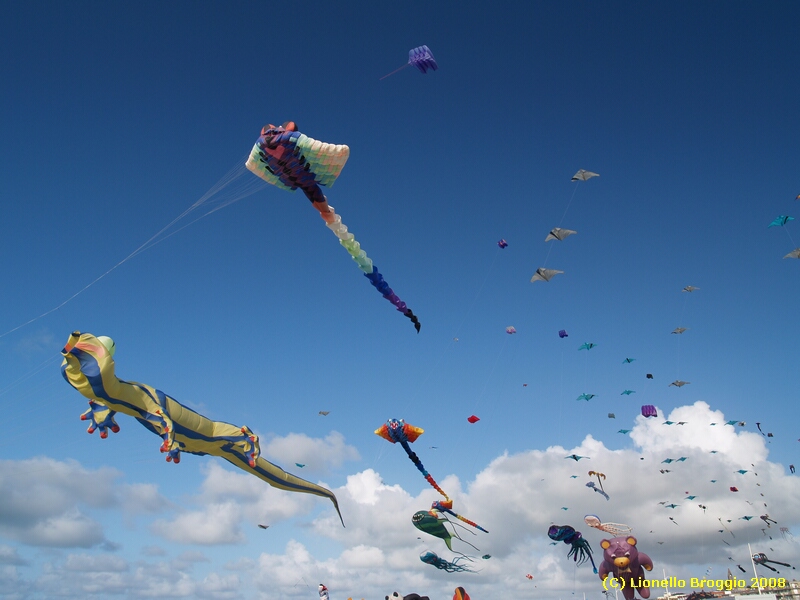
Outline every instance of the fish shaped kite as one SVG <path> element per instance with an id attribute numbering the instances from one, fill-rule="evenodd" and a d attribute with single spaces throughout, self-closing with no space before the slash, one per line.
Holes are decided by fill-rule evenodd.
<path id="1" fill-rule="evenodd" d="M 443 516 L 441 518 L 436 511 L 418 511 L 412 517 L 412 523 L 418 530 L 441 539 L 445 542 L 450 551 L 454 551 L 452 545 L 452 538 L 454 537 L 478 550 L 476 547 L 460 537 L 454 527 L 452 534 L 443 524 L 448 523 L 452 526 L 456 525 Z"/>
<path id="2" fill-rule="evenodd" d="M 591 178 L 599 176 L 599 174 L 582 169 L 580 169 L 571 179 L 571 181 L 586 181 Z"/>
<path id="3" fill-rule="evenodd" d="M 557 270 L 551 269 L 547 269 L 542 267 L 537 269 L 530 281 L 532 282 L 541 281 L 549 282 L 555 275 L 564 273 L 564 271 Z"/>
<path id="4" fill-rule="evenodd" d="M 272 185 L 290 191 L 301 189 L 319 212 L 327 227 L 331 229 L 373 286 L 405 316 L 411 320 L 418 333 L 422 325 L 409 307 L 392 290 L 379 271 L 330 205 L 319 186 L 331 187 L 342 170 L 349 156 L 349 146 L 322 143 L 299 132 L 294 122 L 287 122 L 280 126 L 268 125 L 263 128 L 246 163 L 249 170 Z"/>
<path id="5" fill-rule="evenodd" d="M 597 485 L 593 482 L 591 481 L 585 484 L 585 486 L 590 488 L 594 491 L 600 493 L 606 500 L 610 500 L 610 498 L 608 494 L 601 489 L 597 487 Z"/>
<path id="6" fill-rule="evenodd" d="M 169 462 L 180 463 L 182 452 L 198 455 L 214 455 L 282 490 L 311 494 L 330 499 L 342 520 L 336 496 L 329 490 L 291 474 L 261 457 L 259 439 L 248 427 L 210 420 L 153 387 L 144 384 L 120 380 L 115 374 L 115 363 L 106 341 L 91 334 L 76 332 L 72 333 L 62 351 L 64 358 L 61 367 L 62 374 L 68 383 L 89 400 L 89 408 L 80 418 L 90 422 L 89 434 L 99 429 L 101 438 L 107 438 L 109 429 L 116 434 L 120 429 L 114 415 L 121 413 L 133 417 L 149 430 L 162 437 L 161 451 Z"/>
<path id="7" fill-rule="evenodd" d="M 571 235 L 577 234 L 577 231 L 556 227 L 550 231 L 545 239 L 545 243 L 552 240 L 562 241 Z"/>
<path id="8" fill-rule="evenodd" d="M 487 533 L 488 531 L 475 523 L 452 511 L 453 502 L 428 472 L 417 455 L 411 449 L 409 444 L 415 441 L 424 433 L 423 429 L 406 423 L 401 419 L 391 418 L 373 433 L 394 444 L 398 443 L 402 446 L 410 459 L 430 485 L 445 498 L 444 502 L 438 501 L 433 503 L 432 510 L 447 513 L 475 528 Z"/>

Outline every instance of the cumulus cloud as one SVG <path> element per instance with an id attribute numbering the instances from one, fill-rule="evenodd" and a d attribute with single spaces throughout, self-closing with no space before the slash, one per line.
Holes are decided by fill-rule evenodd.
<path id="1" fill-rule="evenodd" d="M 26 560 L 19 556 L 16 548 L 4 545 L 0 545 L 0 565 L 7 565 L 20 566 L 29 564 L 29 561 Z"/>
<path id="2" fill-rule="evenodd" d="M 262 453 L 268 457 L 273 457 L 278 464 L 292 465 L 296 463 L 304 464 L 307 471 L 314 472 L 323 472 L 332 468 L 338 468 L 346 461 L 359 460 L 360 456 L 355 447 L 346 444 L 344 436 L 338 432 L 334 431 L 324 438 L 313 438 L 303 434 L 291 433 L 286 436 L 277 436 L 262 446 Z"/>
<path id="3" fill-rule="evenodd" d="M 108 508 L 115 506 L 118 501 L 113 485 L 120 475 L 116 470 L 107 468 L 89 471 L 73 461 L 58 461 L 47 458 L 37 458 L 20 461 L 0 460 L 0 533 L 6 537 L 31 545 L 63 547 L 89 547 L 105 542 L 101 524 L 81 511 L 81 507 Z"/>
<path id="4" fill-rule="evenodd" d="M 455 585 L 465 585 L 472 598 L 518 597 L 532 592 L 542 597 L 560 597 L 579 591 L 596 592 L 599 580 L 588 565 L 577 567 L 566 555 L 569 549 L 563 542 L 552 546 L 545 532 L 552 523 L 575 526 L 592 545 L 597 564 L 603 559 L 599 541 L 609 535 L 586 526 L 582 518 L 587 514 L 631 526 L 641 549 L 655 559 L 655 572 L 682 577 L 702 576 L 710 566 L 716 575 L 749 560 L 747 544 L 777 560 L 794 564 L 800 559 L 800 544 L 780 535 L 778 526 L 795 527 L 800 523 L 800 479 L 790 476 L 782 465 L 770 461 L 764 437 L 725 424 L 726 416 L 702 402 L 676 408 L 664 418 L 635 420 L 628 448 L 613 450 L 589 435 L 573 448 L 557 446 L 498 456 L 470 481 L 464 482 L 452 474 L 438 480 L 454 500 L 456 510 L 487 528 L 490 534 L 459 529 L 457 533 L 481 551 L 453 539 L 454 548 L 473 557 L 469 564 L 477 574 L 446 574 L 420 562 L 419 555 L 428 549 L 451 561 L 455 557 L 440 540 L 417 530 L 409 523 L 412 513 L 428 508 L 440 496 L 420 479 L 412 492 L 388 483 L 372 468 L 349 475 L 345 484 L 335 490 L 348 527 L 342 528 L 333 510 L 328 506 L 312 521 L 310 530 L 320 544 L 290 540 L 281 551 L 229 559 L 220 575 L 204 554 L 194 551 L 155 562 L 127 563 L 113 557 L 97 558 L 75 553 L 45 569 L 37 587 L 54 590 L 59 577 L 68 589 L 86 593 L 103 584 L 106 595 L 136 588 L 133 596 L 159 595 L 213 597 L 305 598 L 323 581 L 337 597 L 382 597 L 394 591 L 426 593 L 432 597 L 451 597 Z M 212 459 L 203 466 L 205 478 L 198 495 L 188 498 L 173 518 L 161 518 L 152 530 L 172 542 L 204 545 L 244 543 L 245 523 L 274 522 L 310 512 L 322 499 L 273 489 L 257 479 Z M 589 470 L 604 472 L 609 501 L 586 486 Z M 768 528 L 759 518 L 763 513 L 779 522 Z M 53 518 L 66 514 L 74 502 L 53 513 Z M 572 453 L 589 457 L 579 462 L 565 458 Z M 151 557 L 164 550 L 151 548 L 144 553 Z M 7 553 L 11 562 L 20 560 L 16 553 Z M 145 500 L 153 492 L 140 490 Z"/>
<path id="5" fill-rule="evenodd" d="M 630 525 L 641 549 L 655 559 L 657 569 L 681 577 L 702 576 L 711 562 L 723 573 L 737 562 L 748 562 L 747 542 L 789 564 L 800 560 L 798 545 L 782 538 L 775 523 L 768 530 L 758 516 L 767 513 L 788 528 L 800 524 L 800 480 L 790 476 L 782 465 L 770 462 L 764 437 L 725 424 L 726 417 L 703 402 L 674 409 L 666 418 L 638 418 L 630 436 L 633 446 L 614 451 L 589 435 L 573 449 L 558 446 L 496 457 L 463 491 L 458 479 L 450 475 L 439 482 L 453 498 L 458 511 L 489 529 L 489 535 L 458 531 L 463 538 L 482 549 L 478 553 L 454 539 L 454 547 L 476 557 L 472 566 L 481 573 L 465 577 L 448 576 L 418 561 L 420 552 L 429 549 L 446 558 L 453 558 L 441 541 L 409 527 L 410 515 L 427 507 L 439 495 L 422 484 L 417 497 L 397 486 L 388 485 L 371 469 L 349 476 L 346 485 L 336 490 L 348 527 L 344 531 L 330 511 L 313 522 L 318 535 L 340 541 L 346 550 L 334 559 L 317 561 L 296 548 L 292 550 L 301 573 L 320 573 L 349 594 L 384 595 L 394 590 L 424 592 L 434 597 L 446 597 L 460 580 L 474 597 L 511 597 L 537 586 L 537 593 L 568 594 L 584 585 L 587 591 L 594 589 L 599 581 L 589 565 L 577 568 L 566 556 L 569 549 L 563 542 L 553 546 L 546 534 L 551 523 L 575 526 L 593 546 L 597 563 L 603 560 L 599 540 L 613 536 L 590 528 L 582 521 L 586 514 L 598 514 L 602 520 Z M 604 472 L 609 501 L 586 487 L 589 469 Z M 572 453 L 589 457 L 579 462 L 565 458 Z M 268 564 L 278 564 L 281 558 L 270 556 Z M 487 561 L 477 557 L 484 553 L 492 555 Z M 679 505 L 673 510 L 659 502 Z M 749 521 L 739 518 L 745 515 L 755 516 Z"/>
<path id="6" fill-rule="evenodd" d="M 60 461 L 48 458 L 35 458 L 20 461 L 0 460 L 0 534 L 28 545 L 68 548 L 73 547 L 87 548 L 100 545 L 103 549 L 112 550 L 120 547 L 105 537 L 102 526 L 97 519 L 87 513 L 94 509 L 123 509 L 127 515 L 145 512 L 157 512 L 169 504 L 151 484 L 120 484 L 121 472 L 111 468 L 88 470 L 75 461 Z"/>

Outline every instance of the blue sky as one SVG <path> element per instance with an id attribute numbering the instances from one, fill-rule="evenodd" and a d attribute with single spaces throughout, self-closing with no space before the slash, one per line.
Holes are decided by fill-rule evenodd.
<path id="1" fill-rule="evenodd" d="M 781 258 L 800 244 L 795 223 L 767 228 L 777 215 L 798 215 L 798 4 L 789 2 L 366 3 L 41 3 L 0 6 L 2 65 L 0 172 L 2 280 L 0 403 L 8 424 L 0 454 L 0 580 L 8 598 L 169 595 L 192 597 L 307 598 L 324 581 L 335 598 L 381 598 L 395 590 L 448 599 L 460 584 L 476 599 L 517 596 L 550 599 L 602 593 L 598 578 L 545 538 L 549 523 L 573 524 L 599 552 L 603 534 L 582 524 L 586 512 L 630 525 L 659 572 L 688 578 L 748 565 L 747 543 L 783 562 L 800 562 L 798 542 L 739 518 L 762 510 L 800 536 L 799 484 L 787 465 L 800 462 L 795 300 L 800 292 L 799 261 Z M 213 419 L 248 425 L 261 436 L 268 459 L 337 492 L 348 528 L 340 529 L 327 502 L 277 491 L 213 458 L 188 456 L 178 467 L 164 462 L 155 437 L 127 417 L 107 440 L 87 436 L 78 418 L 86 401 L 61 379 L 59 350 L 74 329 L 115 338 L 118 376 L 155 386 Z M 420 316 L 421 334 L 373 290 L 304 198 L 259 183 L 241 167 L 263 124 L 290 120 L 313 139 L 350 146 L 350 159 L 327 197 L 399 296 Z M 477 563 L 478 574 L 445 574 L 417 560 L 424 549 L 453 559 L 439 539 L 418 539 L 409 517 L 435 497 L 403 452 L 372 434 L 390 416 L 426 429 L 415 451 L 468 517 L 490 524 L 475 544 L 493 558 Z M 423 75 L 410 67 L 379 82 L 421 44 L 429 45 L 441 68 Z M 126 261 L 127 257 L 190 207 L 232 169 L 237 178 Z M 610 502 L 584 488 L 588 469 L 605 470 Z M 708 512 L 687 501 L 668 520 L 659 500 L 681 501 L 696 488 Z M 541 266 L 565 271 L 548 283 L 529 281 Z M 543 242 L 556 225 L 579 232 L 562 242 Z M 601 176 L 576 185 L 569 179 L 581 167 Z M 659 407 L 659 420 L 637 418 L 643 403 Z M 663 458 L 691 456 L 663 475 Z M 124 262 L 62 307 L 51 311 L 120 262 Z M 716 420 L 744 420 L 745 427 L 709 426 Z M 721 540 L 719 518 L 738 534 Z M 577 464 L 562 458 L 574 452 L 592 457 Z M 664 426 L 664 416 L 688 425 Z"/>

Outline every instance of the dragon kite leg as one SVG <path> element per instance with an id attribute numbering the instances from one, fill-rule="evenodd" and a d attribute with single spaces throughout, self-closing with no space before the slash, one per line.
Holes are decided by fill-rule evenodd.
<path id="1" fill-rule="evenodd" d="M 261 130 L 261 135 L 256 142 L 246 163 L 248 169 L 269 183 L 290 191 L 300 188 L 319 212 L 326 224 L 334 233 L 374 287 L 405 316 L 411 320 L 418 333 L 422 325 L 409 307 L 395 294 L 372 261 L 329 204 L 319 185 L 332 186 L 349 157 L 349 148 L 345 145 L 326 144 L 313 139 L 299 132 L 295 123 L 288 122 L 281 126 L 267 125 Z"/>

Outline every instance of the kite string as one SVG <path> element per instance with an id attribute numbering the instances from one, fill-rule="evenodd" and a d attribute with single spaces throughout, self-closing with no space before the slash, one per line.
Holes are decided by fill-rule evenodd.
<path id="1" fill-rule="evenodd" d="M 457 342 L 460 331 L 471 312 L 474 306 L 482 292 L 492 272 L 498 256 L 501 249 L 498 247 L 494 255 L 493 259 L 479 288 L 473 298 L 455 332 L 453 343 L 448 343 L 447 348 L 443 351 L 439 353 L 436 361 L 417 387 L 416 391 L 407 398 L 403 406 L 403 410 L 407 409 L 410 404 L 418 398 L 424 386 L 432 376 L 434 372 L 437 372 L 438 368 L 448 351 L 452 351 L 453 344 Z"/>
<path id="2" fill-rule="evenodd" d="M 407 67 L 407 66 L 412 63 L 409 62 L 400 67 L 388 74 L 383 76 L 378 80 L 380 81 L 398 72 Z"/>
<path id="3" fill-rule="evenodd" d="M 568 212 L 572 202 L 576 194 L 580 181 L 577 181 L 569 200 L 566 208 L 558 224 L 559 229 L 560 228 Z M 550 254 L 554 245 L 549 244 L 547 253 L 543 264 L 543 268 L 547 267 L 547 262 L 549 259 Z"/>
<path id="4" fill-rule="evenodd" d="M 120 266 L 141 252 L 158 243 L 153 241 L 161 234 L 190 213 L 198 208 L 209 199 L 238 178 L 245 172 L 242 161 L 238 161 L 236 166 L 225 175 L 200 198 L 171 222 L 161 229 L 128 255 L 92 281 L 53 308 L 1 334 L 0 339 L 58 310 L 108 275 Z M 223 204 L 225 206 L 242 198 L 240 197 Z M 255 190 L 245 195 L 253 194 Z"/>

